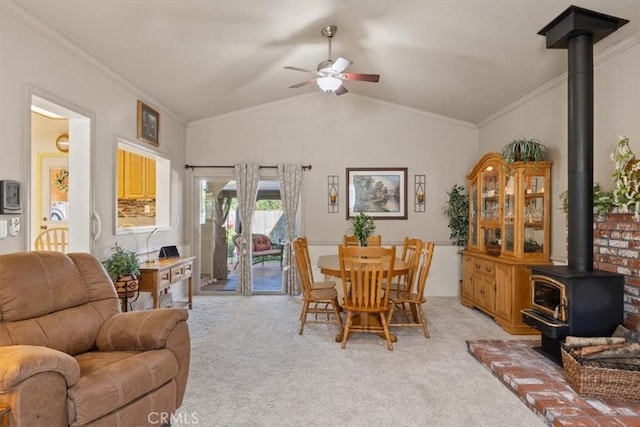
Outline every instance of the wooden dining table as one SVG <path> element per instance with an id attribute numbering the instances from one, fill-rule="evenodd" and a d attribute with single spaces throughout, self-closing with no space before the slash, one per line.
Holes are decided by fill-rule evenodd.
<path id="1" fill-rule="evenodd" d="M 341 272 L 339 259 L 339 255 L 323 255 L 318 258 L 317 266 L 320 270 L 320 272 L 326 276 L 341 277 Z M 394 277 L 408 274 L 411 266 L 400 258 L 396 258 L 394 262 L 393 275 Z"/>
<path id="2" fill-rule="evenodd" d="M 326 276 L 341 277 L 341 269 L 338 255 L 321 255 L 318 259 L 316 264 L 322 274 Z M 400 258 L 395 258 L 392 276 L 393 277 L 405 275 L 409 273 L 411 266 Z M 354 319 L 354 323 L 357 322 L 365 323 L 372 326 L 379 326 L 380 324 L 377 317 L 364 314 L 358 314 Z M 337 342 L 341 342 L 343 337 L 342 333 L 339 333 L 334 340 Z M 396 342 L 397 338 L 394 334 L 390 334 L 392 342 Z M 384 334 L 378 334 L 383 338 L 384 338 Z"/>

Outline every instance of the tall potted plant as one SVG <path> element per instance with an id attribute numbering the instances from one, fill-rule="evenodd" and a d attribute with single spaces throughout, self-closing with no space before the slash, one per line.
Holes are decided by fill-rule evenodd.
<path id="1" fill-rule="evenodd" d="M 123 248 L 116 243 L 111 249 L 111 254 L 103 263 L 107 272 L 111 278 L 118 293 L 132 292 L 138 290 L 138 278 L 140 266 L 138 255 L 134 252 Z"/>
<path id="2" fill-rule="evenodd" d="M 449 221 L 448 227 L 450 228 L 450 238 L 456 246 L 465 247 L 467 244 L 469 229 L 469 197 L 465 192 L 464 186 L 454 184 L 452 190 L 447 193 L 449 199 L 447 204 L 444 209 L 444 213 L 448 217 Z"/>
<path id="3" fill-rule="evenodd" d="M 358 239 L 361 246 L 367 246 L 368 242 L 368 237 L 375 231 L 376 227 L 373 219 L 368 215 L 362 212 L 360 214 L 352 218 L 352 225 L 353 233 Z"/>

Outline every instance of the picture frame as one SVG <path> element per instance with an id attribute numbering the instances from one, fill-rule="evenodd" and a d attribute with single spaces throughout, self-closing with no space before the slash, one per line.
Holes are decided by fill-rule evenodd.
<path id="1" fill-rule="evenodd" d="M 137 102 L 137 138 L 140 140 L 157 147 L 159 146 L 159 136 L 160 118 L 158 112 L 146 104 L 139 100 Z"/>
<path id="2" fill-rule="evenodd" d="M 351 219 L 363 212 L 374 219 L 407 219 L 407 168 L 346 168 L 347 219 Z"/>

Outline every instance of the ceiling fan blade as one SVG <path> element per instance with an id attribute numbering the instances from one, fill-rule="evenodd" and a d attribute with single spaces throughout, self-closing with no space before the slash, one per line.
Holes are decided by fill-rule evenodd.
<path id="1" fill-rule="evenodd" d="M 371 74 L 351 73 L 345 73 L 341 75 L 344 80 L 354 80 L 358 81 L 377 82 L 379 81 L 380 77 L 378 74 Z"/>
<path id="2" fill-rule="evenodd" d="M 316 73 L 313 71 L 297 67 L 287 66 L 286 66 L 283 68 L 290 70 L 305 72 L 310 73 Z"/>
<path id="3" fill-rule="evenodd" d="M 289 88 L 297 88 L 305 86 L 316 82 L 316 78 L 315 78 L 305 81 L 289 86 Z"/>
<path id="4" fill-rule="evenodd" d="M 334 92 L 336 96 L 342 95 L 348 92 L 348 91 L 344 85 L 342 85 Z"/>
<path id="5" fill-rule="evenodd" d="M 335 60 L 330 68 L 331 71 L 335 73 L 340 73 L 350 66 L 353 62 L 345 58 L 341 57 Z"/>

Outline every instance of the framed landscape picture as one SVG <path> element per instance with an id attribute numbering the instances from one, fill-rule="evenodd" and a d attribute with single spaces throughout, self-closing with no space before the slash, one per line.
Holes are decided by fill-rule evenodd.
<path id="1" fill-rule="evenodd" d="M 142 102 L 143 101 L 138 100 L 137 105 L 137 138 L 155 146 L 159 146 L 159 114 L 158 112 Z"/>
<path id="2" fill-rule="evenodd" d="M 363 212 L 375 219 L 407 219 L 407 168 L 346 168 L 347 188 L 347 220 Z"/>

